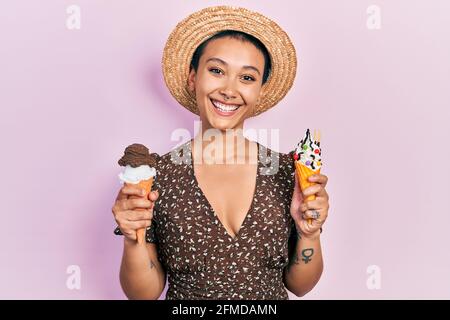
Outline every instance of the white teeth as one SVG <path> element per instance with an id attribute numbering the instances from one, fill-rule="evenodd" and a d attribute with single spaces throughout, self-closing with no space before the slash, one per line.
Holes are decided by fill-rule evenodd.
<path id="1" fill-rule="evenodd" d="M 220 102 L 213 100 L 211 100 L 214 106 L 218 108 L 220 110 L 224 112 L 231 112 L 236 110 L 241 106 L 237 105 L 225 105 L 220 103 Z"/>

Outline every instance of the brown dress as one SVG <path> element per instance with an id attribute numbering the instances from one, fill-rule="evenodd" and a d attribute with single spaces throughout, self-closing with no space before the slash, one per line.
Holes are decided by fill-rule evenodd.
<path id="1" fill-rule="evenodd" d="M 249 210 L 236 237 L 231 237 L 219 220 L 198 184 L 193 168 L 191 148 L 191 140 L 158 158 L 156 168 L 157 172 L 153 189 L 159 191 L 160 195 L 155 204 L 152 225 L 147 231 L 146 240 L 157 245 L 158 258 L 167 271 L 169 284 L 166 299 L 289 299 L 283 283 L 283 271 L 288 263 L 288 237 L 295 237 L 293 221 L 289 211 L 294 184 L 294 165 L 290 154 L 277 153 L 258 143 L 258 167 L 255 193 Z"/>

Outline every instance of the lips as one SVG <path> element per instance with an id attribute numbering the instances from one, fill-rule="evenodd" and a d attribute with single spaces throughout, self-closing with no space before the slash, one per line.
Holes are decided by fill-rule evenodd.
<path id="1" fill-rule="evenodd" d="M 225 104 L 218 101 L 214 99 L 210 99 L 211 102 L 213 106 L 217 113 L 221 114 L 219 115 L 229 116 L 234 114 L 238 110 L 241 105 L 233 104 Z"/>

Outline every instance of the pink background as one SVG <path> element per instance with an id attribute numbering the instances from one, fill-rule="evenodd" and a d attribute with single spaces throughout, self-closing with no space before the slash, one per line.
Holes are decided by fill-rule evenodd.
<path id="1" fill-rule="evenodd" d="M 450 241 L 449 178 L 450 61 L 449 24 L 450 3 L 446 1 L 366 1 L 356 0 L 334 1 L 200 1 L 170 0 L 160 1 L 35 1 L 2 1 L 0 12 L 0 95 L 1 165 L 4 181 L 1 185 L 0 280 L 0 298 L 123 299 L 118 277 L 123 238 L 112 235 L 115 224 L 110 210 L 119 187 L 117 161 L 126 145 L 135 142 L 146 143 L 157 153 L 166 153 L 179 142 L 171 140 L 171 133 L 178 128 L 187 128 L 192 134 L 196 117 L 177 105 L 164 85 L 160 64 L 163 48 L 167 37 L 177 22 L 192 12 L 209 5 L 234 4 L 258 11 L 274 19 L 287 31 L 296 46 L 299 60 L 298 76 L 290 93 L 278 106 L 246 123 L 246 128 L 280 129 L 280 151 L 287 152 L 294 147 L 307 127 L 321 129 L 324 164 L 323 173 L 329 176 L 330 216 L 325 226 L 322 241 L 325 263 L 324 273 L 316 288 L 303 299 L 450 298 L 450 255 L 447 247 Z M 65 24 L 67 7 L 73 3 L 81 7 L 81 30 L 68 30 Z M 67 269 L 71 264 L 81 267 L 81 290 L 71 290 L 66 287 Z M 381 30 L 369 30 L 366 25 L 368 7 L 373 4 L 381 7 Z M 381 271 L 381 289 L 369 290 L 366 284 L 369 265 L 378 265 Z"/>

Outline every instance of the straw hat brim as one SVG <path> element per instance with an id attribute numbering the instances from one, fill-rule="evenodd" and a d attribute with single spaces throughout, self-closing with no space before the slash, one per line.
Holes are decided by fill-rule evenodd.
<path id="1" fill-rule="evenodd" d="M 162 65 L 164 80 L 172 96 L 183 106 L 195 114 L 199 114 L 195 96 L 188 88 L 188 79 L 191 60 L 194 52 L 200 44 L 217 33 L 224 30 L 232 30 L 245 32 L 259 39 L 266 47 L 271 57 L 271 73 L 267 81 L 263 86 L 265 87 L 259 103 L 256 107 L 252 116 L 255 116 L 273 107 L 284 97 L 292 86 L 296 74 L 297 64 L 296 52 L 294 46 L 286 33 L 278 24 L 261 14 L 244 8 L 229 6 L 214 6 L 195 12 L 179 22 L 168 38 L 163 52 Z"/>

